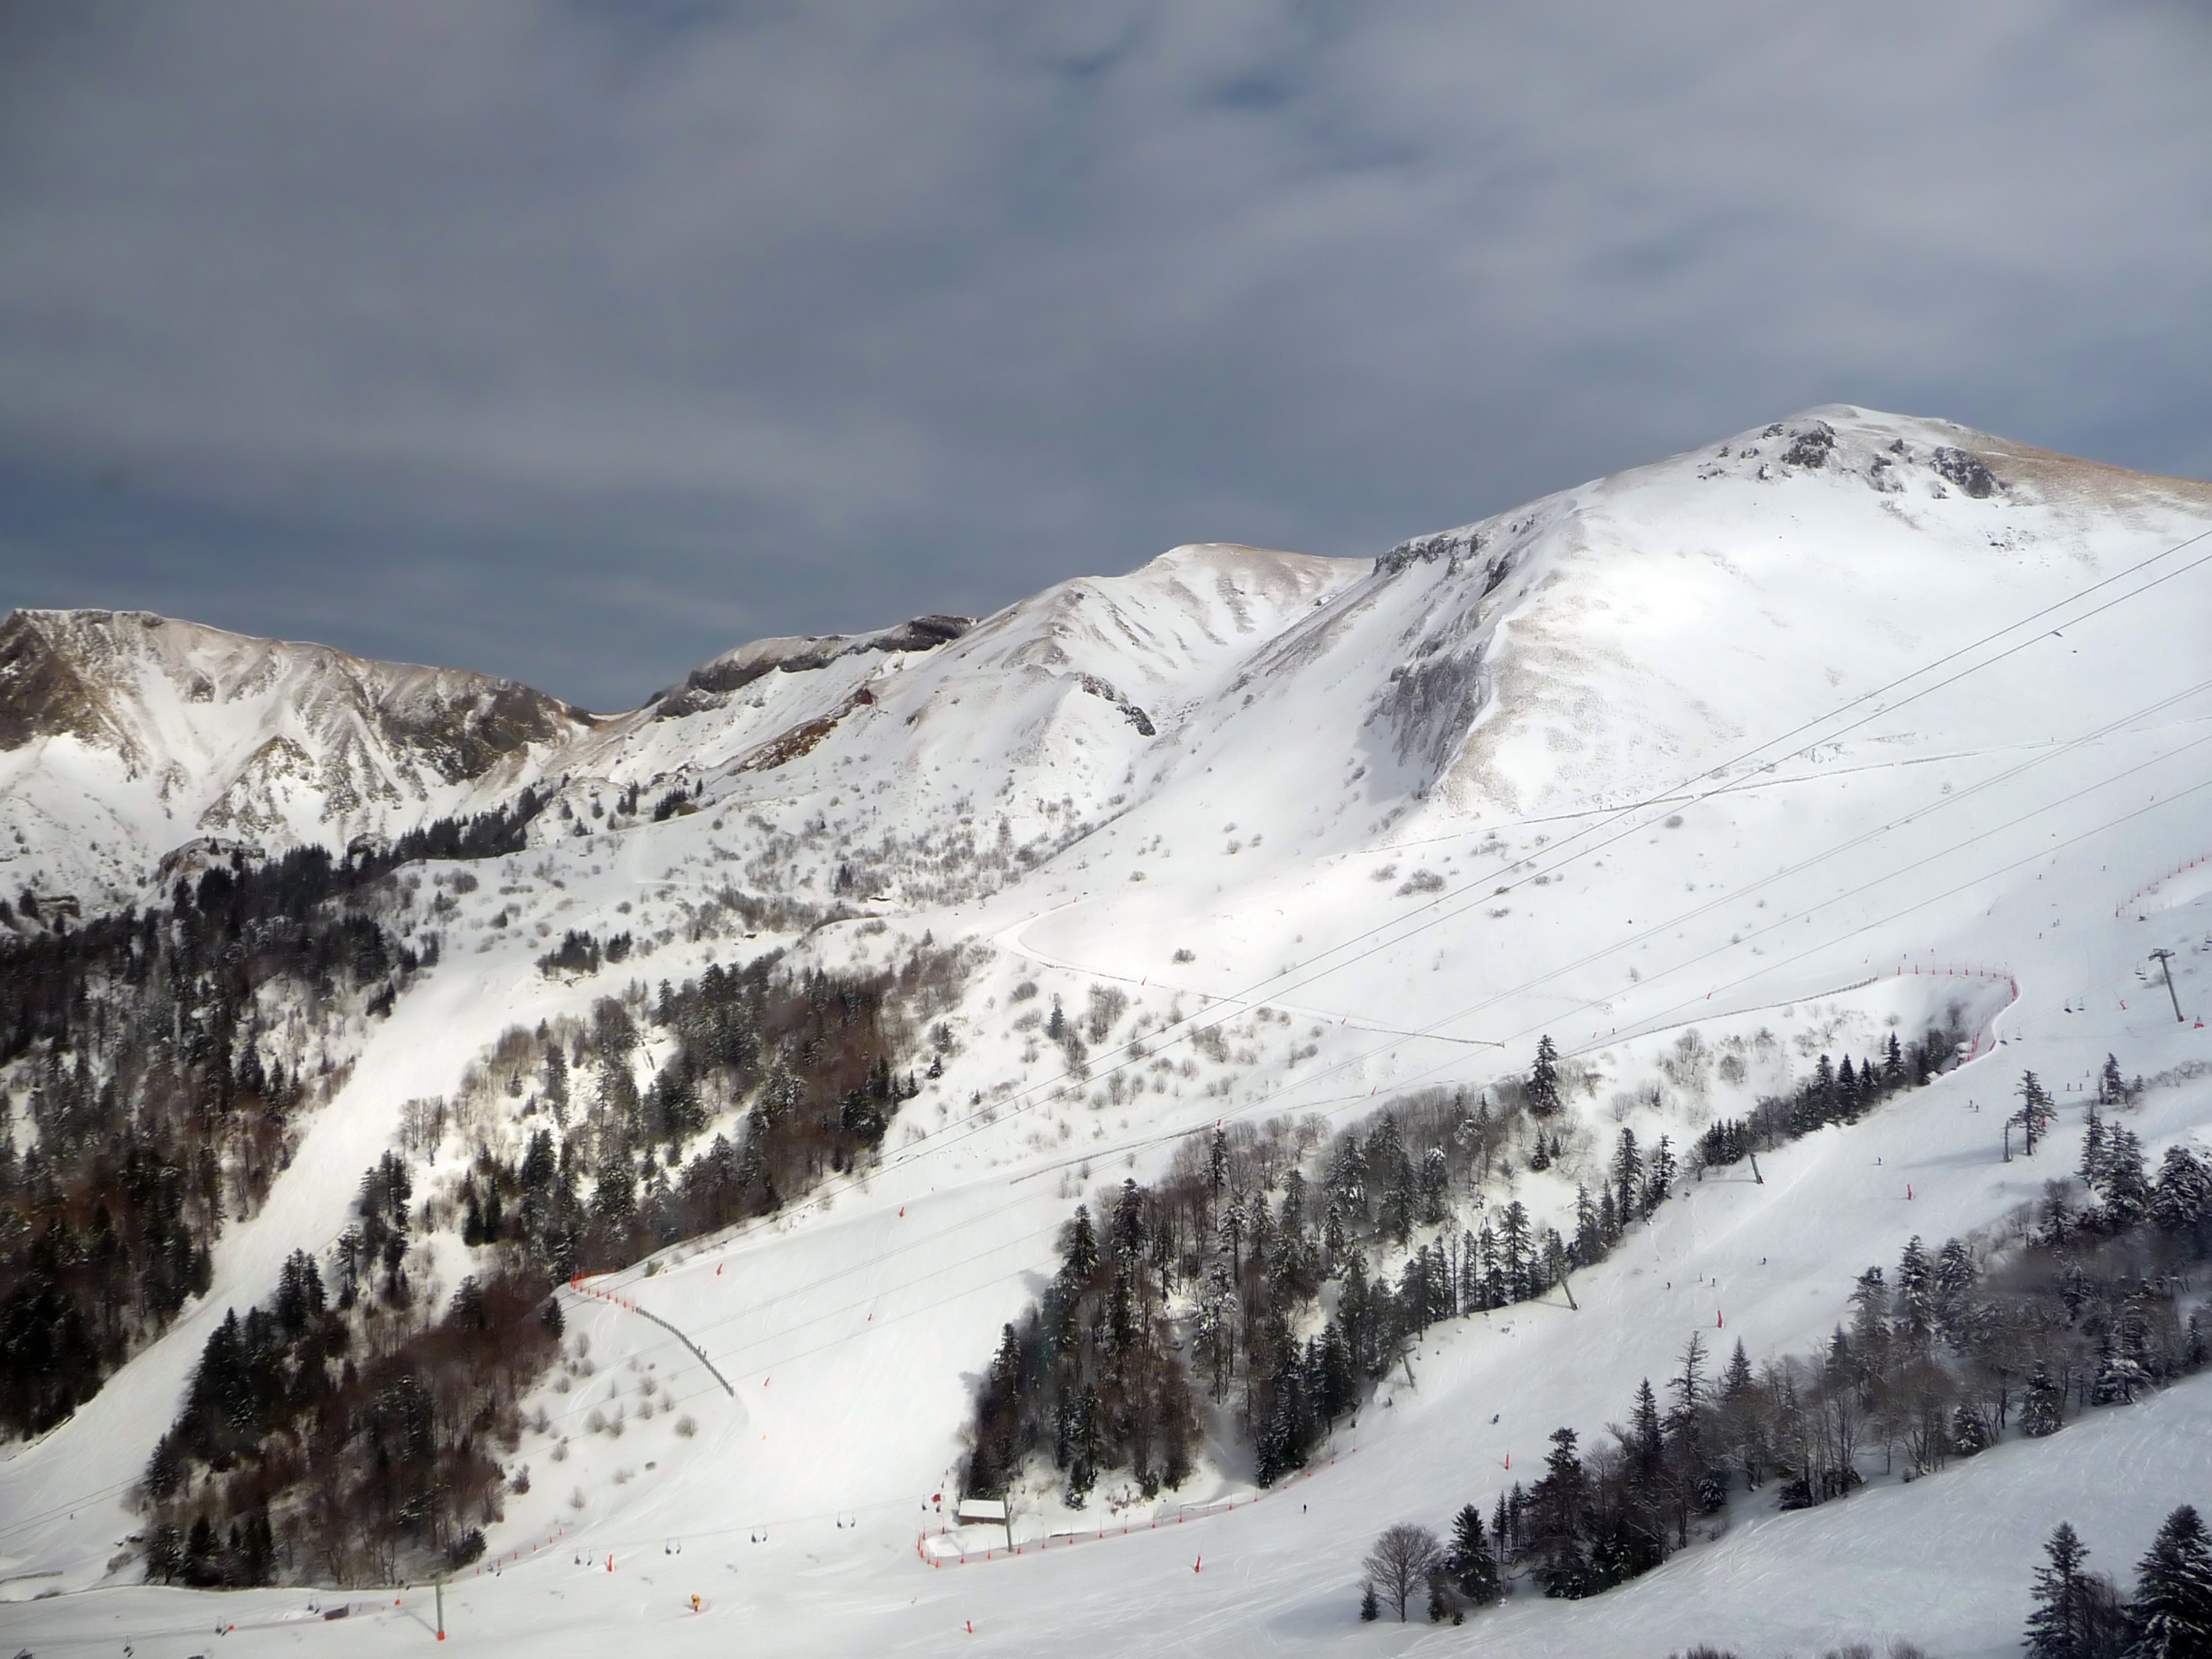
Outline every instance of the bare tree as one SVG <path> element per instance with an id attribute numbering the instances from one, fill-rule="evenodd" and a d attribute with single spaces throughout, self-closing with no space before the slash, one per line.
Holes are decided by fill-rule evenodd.
<path id="1" fill-rule="evenodd" d="M 1379 1597 L 1394 1605 L 1402 1622 L 1406 1622 L 1408 1603 L 1442 1561 L 1442 1548 L 1434 1532 L 1418 1525 L 1401 1524 L 1384 1532 L 1363 1563 L 1367 1583 Z"/>

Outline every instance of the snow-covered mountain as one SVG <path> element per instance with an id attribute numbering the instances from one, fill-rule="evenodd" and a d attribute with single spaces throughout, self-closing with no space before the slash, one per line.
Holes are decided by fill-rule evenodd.
<path id="1" fill-rule="evenodd" d="M 2208 833 L 2212 487 L 2100 467 L 1937 422 L 1832 405 L 1356 561 L 1217 545 L 1179 548 L 1124 576 L 1066 582 L 989 617 L 740 647 L 637 711 L 590 717 L 518 686 L 107 612 L 17 612 L 0 638 L 0 887 L 113 900 L 198 841 L 342 844 L 549 788 L 530 845 L 445 914 L 446 956 L 378 1028 L 261 1214 L 224 1235 L 212 1293 L 60 1430 L 0 1463 L 6 1594 L 96 1586 L 132 1522 L 119 1507 L 223 1308 L 265 1295 L 287 1252 L 328 1244 L 366 1160 L 395 1140 L 403 1100 L 449 1093 L 501 1030 L 588 1010 L 594 998 L 780 948 L 819 964 L 891 963 L 925 936 L 972 957 L 929 1080 L 864 1184 L 624 1274 L 618 1294 L 700 1343 L 730 1388 L 628 1305 L 573 1300 L 601 1373 L 653 1364 L 702 1429 L 584 1436 L 581 1397 L 541 1396 L 553 1427 L 523 1445 L 537 1479 L 490 1534 L 502 1570 L 448 1597 L 448 1620 L 480 1645 L 579 1655 L 641 1623 L 678 1652 L 749 1638 L 798 1652 L 1214 1650 L 1250 1640 L 1317 1653 L 1389 1639 L 1352 1623 L 1357 1556 L 1381 1525 L 1488 1501 L 1560 1421 L 1598 1429 L 1694 1330 L 1724 1321 L 1760 1354 L 1803 1351 L 1840 1318 L 1853 1274 L 1904 1245 L 1993 1225 L 2071 1164 L 2078 1116 L 2047 1166 L 2001 1161 L 1995 1114 L 2022 1068 L 2078 1081 L 2109 1052 L 2159 1078 L 2139 1127 L 2150 1149 L 2212 1134 L 2212 1050 L 2145 972 L 2158 946 L 2193 1018 L 2212 922 Z M 1778 1152 L 1763 1181 L 1698 1187 L 1563 1302 L 1442 1327 L 1323 1473 L 1244 1510 L 1005 1563 L 933 1565 L 917 1540 L 955 1462 L 977 1371 L 1052 1263 L 1054 1233 L 1096 1183 L 1156 1172 L 1186 1132 L 1297 1112 L 1341 1125 L 1406 1089 L 1517 1077 L 1548 1033 L 1576 1067 L 1571 1132 L 1557 1165 L 1515 1176 L 1514 1195 L 1555 1217 L 1620 1126 L 1681 1141 L 1802 1077 L 1818 1052 L 1870 1048 L 1955 1013 L 1970 1058 L 1905 1103 Z M 1513 1607 L 1481 1631 L 1500 1652 L 1652 1655 L 1707 1639 L 1767 1650 L 1893 1632 L 1950 1654 L 2012 1652 L 2032 1550 L 2061 1512 L 2131 1561 L 2173 1502 L 2210 1498 L 2212 1402 L 2200 1380 L 2043 1443 L 1805 1515 L 1766 1516 L 1592 1603 Z M 0 1615 L 27 1646 L 188 1626 L 175 1592 L 111 1589 Z M 571 981 L 534 967 L 548 939 L 571 928 L 634 931 L 642 961 Z M 1111 1011 L 1080 1075 L 1026 1017 L 1052 996 Z M 305 1627 L 249 1629 L 305 1598 L 242 1594 L 232 1645 L 294 1644 Z M 1185 1502 L 1250 1498 L 1249 1471 L 1220 1448 Z M 418 1639 L 411 1599 L 342 1639 L 366 1652 Z M 2105 1481 L 2059 1510 L 2047 1494 L 2110 1468 L 2140 1485 L 2139 1502 Z M 787 903 L 779 920 L 733 921 L 730 891 Z"/>
<path id="2" fill-rule="evenodd" d="M 546 761 L 595 726 L 591 716 L 518 683 L 464 672 L 370 662 L 321 646 L 253 639 L 142 612 L 15 611 L 0 626 L 0 881 L 98 905 L 152 879 L 162 862 L 194 847 L 277 851 L 315 841 L 342 852 L 351 840 L 388 841 L 431 819 L 501 803 L 541 776 Z"/>

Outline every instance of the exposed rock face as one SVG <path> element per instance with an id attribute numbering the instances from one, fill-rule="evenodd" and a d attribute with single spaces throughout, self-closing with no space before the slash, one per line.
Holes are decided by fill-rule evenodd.
<path id="1" fill-rule="evenodd" d="M 435 817 L 495 803 L 539 776 L 547 759 L 597 726 L 595 717 L 523 684 L 463 671 L 372 662 L 323 646 L 249 638 L 142 612 L 19 610 L 0 622 L 0 786 L 9 796 L 12 845 L 0 845 L 0 862 L 23 864 L 15 884 L 127 889 L 178 846 L 210 835 L 273 850 L 311 840 L 339 849 L 356 837 L 387 838 Z"/>
<path id="2" fill-rule="evenodd" d="M 917 618 L 876 634 L 769 639 L 743 645 L 692 671 L 682 686 L 657 699 L 653 706 L 657 718 L 677 718 L 724 707 L 729 695 L 772 672 L 799 673 L 820 670 L 839 658 L 874 653 L 914 653 L 929 651 L 963 637 L 974 624 L 971 618 L 935 615 Z"/>
<path id="3" fill-rule="evenodd" d="M 104 722 L 94 691 L 66 649 L 57 644 L 54 634 L 79 613 L 17 611 L 0 622 L 0 749 L 15 749 L 41 736 L 70 735 L 91 744 L 117 736 Z"/>

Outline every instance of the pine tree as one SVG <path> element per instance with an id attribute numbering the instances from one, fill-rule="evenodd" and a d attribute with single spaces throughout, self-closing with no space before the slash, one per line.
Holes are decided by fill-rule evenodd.
<path id="1" fill-rule="evenodd" d="M 1360 1618 L 1364 1622 L 1373 1622 L 1379 1617 L 1379 1607 L 1375 1584 L 1371 1580 L 1363 1584 L 1359 1612 Z"/>
<path id="2" fill-rule="evenodd" d="M 1117 1201 L 1110 1225 L 1110 1242 L 1116 1257 L 1125 1260 L 1133 1258 L 1141 1249 L 1145 1229 L 1142 1194 L 1133 1178 L 1126 1178 Z"/>
<path id="3" fill-rule="evenodd" d="M 2138 1569 L 2137 1594 L 2126 1610 L 2130 1634 L 2129 1659 L 2204 1659 L 2212 1654 L 2212 1543 L 2195 1509 L 2184 1504 L 2168 1517 Z"/>
<path id="4" fill-rule="evenodd" d="M 990 1366 L 989 1378 L 994 1387 L 1010 1393 L 1018 1384 L 1021 1369 L 1021 1349 L 1015 1326 L 1010 1322 L 1002 1326 L 1002 1341 Z"/>
<path id="5" fill-rule="evenodd" d="M 2087 1553 L 2070 1523 L 2062 1522 L 2046 1544 L 2047 1563 L 2037 1571 L 2032 1593 L 2035 1609 L 2028 1619 L 2024 1646 L 2038 1659 L 2082 1659 L 2078 1638 L 2083 1595 L 2082 1564 Z"/>
<path id="6" fill-rule="evenodd" d="M 1970 1253 L 1956 1238 L 1947 1240 L 1938 1255 L 1933 1275 L 1933 1321 L 1939 1331 L 1955 1344 L 1962 1338 L 1970 1317 L 1970 1294 L 1978 1275 Z"/>
<path id="7" fill-rule="evenodd" d="M 1510 1201 L 1501 1216 L 1497 1241 L 1497 1253 L 1503 1277 L 1504 1301 L 1516 1302 L 1525 1300 L 1534 1292 L 1529 1279 L 1532 1256 L 1529 1217 L 1525 1205 L 1518 1199 Z"/>
<path id="8" fill-rule="evenodd" d="M 1987 1448 L 1994 1441 L 1984 1415 L 1969 1403 L 1962 1402 L 1954 1409 L 1949 1427 L 1949 1436 L 1953 1451 L 1961 1457 L 1970 1457 Z"/>
<path id="9" fill-rule="evenodd" d="M 1530 1493 L 1527 1547 L 1539 1556 L 1536 1575 L 1548 1597 L 1577 1599 L 1589 1592 L 1590 1569 L 1587 1545 L 1588 1477 L 1579 1459 L 1576 1432 L 1563 1427 L 1553 1432 L 1545 1475 Z"/>
<path id="10" fill-rule="evenodd" d="M 2079 1177 L 2084 1187 L 2093 1192 L 2097 1191 L 2102 1179 L 2106 1143 L 2104 1121 L 2096 1110 L 2097 1102 L 2093 1100 L 2085 1114 L 2084 1141 L 2078 1166 Z"/>
<path id="11" fill-rule="evenodd" d="M 2212 1178 L 2188 1146 L 2177 1144 L 2166 1150 L 2151 1202 L 2153 1221 L 2162 1230 L 2177 1234 L 2190 1232 L 2201 1225 L 2212 1205 Z"/>
<path id="12" fill-rule="evenodd" d="M 1618 1210 L 1623 1227 L 1630 1225 L 1641 1214 L 1640 1202 L 1642 1193 L 1642 1162 L 1632 1129 L 1624 1125 L 1613 1161 L 1612 1171 L 1614 1185 L 1618 1194 Z"/>
<path id="13" fill-rule="evenodd" d="M 2097 1188 L 2107 1225 L 2116 1229 L 2132 1225 L 2150 1205 L 2151 1191 L 2139 1139 L 2125 1125 L 2115 1125 L 2108 1131 Z"/>
<path id="14" fill-rule="evenodd" d="M 2055 1432 L 2062 1426 L 2062 1394 L 2046 1364 L 2039 1363 L 2029 1379 L 2024 1394 L 2020 1417 L 2022 1433 L 2032 1438 L 2042 1438 Z"/>
<path id="15" fill-rule="evenodd" d="M 1647 1377 L 1641 1380 L 1632 1401 L 1626 1449 L 1629 1453 L 1635 1479 L 1640 1483 L 1647 1483 L 1657 1476 L 1663 1449 L 1659 1414 L 1655 1393 Z"/>
<path id="16" fill-rule="evenodd" d="M 1065 1233 L 1064 1246 L 1063 1279 L 1071 1291 L 1079 1290 L 1087 1283 L 1099 1263 L 1098 1246 L 1087 1206 L 1079 1205 Z"/>
<path id="17" fill-rule="evenodd" d="M 1831 1057 L 1824 1053 L 1817 1057 L 1814 1076 L 1810 1087 L 1814 1124 L 1831 1122 L 1839 1116 L 1837 1073 Z"/>
<path id="18" fill-rule="evenodd" d="M 1858 1277 L 1850 1298 L 1855 1312 L 1853 1333 L 1863 1347 L 1872 1347 L 1886 1333 L 1885 1317 L 1892 1302 L 1883 1269 L 1871 1265 Z"/>
<path id="19" fill-rule="evenodd" d="M 1464 1505 L 1455 1518 L 1452 1537 L 1447 1558 L 1448 1569 L 1457 1589 L 1473 1606 L 1484 1606 L 1497 1599 L 1499 1593 L 1497 1561 L 1490 1540 L 1486 1539 L 1480 1511 L 1472 1504 Z"/>
<path id="20" fill-rule="evenodd" d="M 2017 1092 L 2023 1103 L 2012 1120 L 2022 1126 L 2025 1139 L 2025 1152 L 2032 1157 L 2037 1138 L 2046 1132 L 2055 1114 L 2052 1099 L 2033 1071 L 2024 1071 Z"/>
<path id="21" fill-rule="evenodd" d="M 2129 1093 L 2115 1056 L 2108 1053 L 2100 1075 L 2098 1100 L 2101 1104 L 2113 1107 L 2124 1103 Z"/>
<path id="22" fill-rule="evenodd" d="M 1934 1297 L 1933 1273 L 1918 1235 L 1914 1235 L 1908 1242 L 1900 1262 L 1894 1302 L 1896 1334 L 1916 1348 L 1927 1342 L 1934 1322 Z"/>
<path id="23" fill-rule="evenodd" d="M 2116 1599 L 2108 1580 L 2084 1570 L 2088 1552 L 2070 1524 L 2062 1522 L 2046 1544 L 2047 1563 L 2037 1571 L 2032 1594 L 2035 1608 L 2027 1623 L 2024 1646 L 2032 1659 L 2108 1659 L 2116 1652 L 2122 1626 Z"/>
<path id="24" fill-rule="evenodd" d="M 1563 1108 L 1558 1087 L 1557 1052 L 1551 1038 L 1547 1034 L 1540 1036 L 1534 1064 L 1525 1084 L 1526 1102 L 1530 1111 L 1540 1118 L 1548 1118 L 1558 1113 Z"/>
<path id="25" fill-rule="evenodd" d="M 1576 1264 L 1586 1267 L 1593 1264 L 1603 1255 L 1604 1246 L 1598 1210 L 1590 1199 L 1586 1186 L 1578 1185 L 1576 1202 L 1576 1227 L 1573 1251 Z"/>
<path id="26" fill-rule="evenodd" d="M 1746 1349 L 1740 1337 L 1735 1344 L 1728 1364 L 1724 1373 L 1721 1387 L 1724 1398 L 1735 1399 L 1747 1395 L 1754 1386 L 1755 1377 Z"/>
<path id="27" fill-rule="evenodd" d="M 1686 1343 L 1680 1357 L 1680 1369 L 1670 1380 L 1669 1433 L 1695 1435 L 1698 1409 L 1708 1388 L 1702 1379 L 1707 1352 L 1701 1333 L 1694 1331 Z"/>
<path id="28" fill-rule="evenodd" d="M 1669 1138 L 1662 1134 L 1646 1174 L 1643 1204 L 1645 1213 L 1649 1214 L 1668 1198 L 1677 1174 L 1677 1162 L 1671 1149 Z"/>

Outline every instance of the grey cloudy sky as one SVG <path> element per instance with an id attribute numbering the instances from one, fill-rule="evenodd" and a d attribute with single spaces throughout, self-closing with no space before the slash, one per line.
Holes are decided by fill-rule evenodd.
<path id="1" fill-rule="evenodd" d="M 1176 541 L 1221 539 L 1352 555 L 1828 400 L 1934 414 L 2151 471 L 2212 474 L 2212 18 L 2200 4 L 2024 0 L 1786 4 L 1087 0 L 1081 6 L 611 4 L 18 3 L 0 8 L 0 604 L 111 604 L 515 675 L 595 707 L 625 707 L 743 637 L 877 626 L 921 611 L 987 611 L 1064 575 L 1125 570 Z"/>

